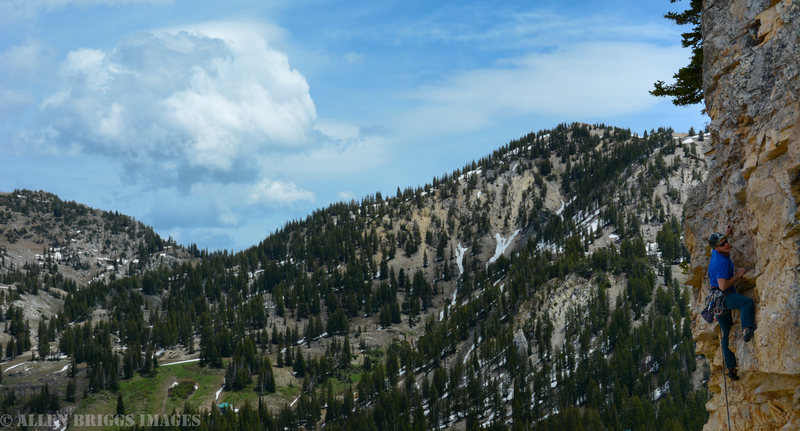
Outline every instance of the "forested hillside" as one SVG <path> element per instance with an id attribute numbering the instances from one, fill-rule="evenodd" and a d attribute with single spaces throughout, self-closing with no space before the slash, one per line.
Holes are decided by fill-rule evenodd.
<path id="1" fill-rule="evenodd" d="M 490 155 L 421 186 L 329 206 L 300 221 L 293 221 L 242 253 L 193 251 L 164 264 L 63 286 L 63 306 L 40 319 L 37 344 L 18 307 L 29 283 L 47 283 L 49 260 L 29 263 L 17 280 L 6 270 L 0 305 L 7 330 L 0 402 L 6 411 L 114 413 L 123 404 L 127 413 L 168 413 L 172 411 L 202 414 L 201 429 L 476 429 L 697 430 L 707 421 L 704 362 L 695 357 L 690 324 L 689 293 L 683 285 L 682 205 L 689 187 L 703 180 L 703 134 L 680 139 L 669 129 L 652 130 L 639 136 L 621 128 L 574 123 L 527 135 L 504 145 Z M 145 232 L 131 247 L 144 256 L 173 245 Z"/>
<path id="2" fill-rule="evenodd" d="M 40 191 L 16 190 L 10 193 L 0 193 L 0 275 L 6 276 L 6 283 L 19 282 L 22 274 L 34 271 L 37 266 L 43 271 L 81 285 L 98 278 L 113 278 L 140 273 L 158 266 L 163 263 L 200 254 L 195 245 L 185 252 L 170 239 L 164 240 L 149 227 L 128 216 L 113 212 L 96 210 L 75 202 L 61 200 L 58 196 Z M 25 291 L 41 288 L 33 281 L 37 277 L 32 277 L 27 282 Z M 52 282 L 49 287 L 60 287 L 57 282 Z"/>

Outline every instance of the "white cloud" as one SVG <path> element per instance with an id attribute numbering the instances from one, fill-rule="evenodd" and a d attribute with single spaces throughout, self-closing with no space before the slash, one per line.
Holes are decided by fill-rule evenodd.
<path id="1" fill-rule="evenodd" d="M 0 113 L 12 112 L 18 109 L 22 106 L 32 104 L 35 100 L 31 95 L 12 89 L 6 88 L 0 85 Z M 0 123 L 4 122 L 1 118 Z"/>
<path id="2" fill-rule="evenodd" d="M 29 79 L 33 76 L 40 74 L 44 69 L 49 67 L 49 59 L 51 52 L 42 44 L 35 40 L 29 40 L 22 44 L 10 47 L 0 53 L 0 64 L 2 64 L 2 68 L 1 72 L 16 78 L 25 78 Z"/>
<path id="3" fill-rule="evenodd" d="M 108 83 L 121 73 L 120 67 L 108 59 L 106 55 L 103 51 L 90 49 L 79 49 L 74 51 L 69 52 L 66 59 L 62 65 L 62 72 L 67 79 L 74 80 L 76 84 L 85 86 L 86 90 L 101 93 L 107 90 Z"/>
<path id="4" fill-rule="evenodd" d="M 320 140 L 326 141 L 323 145 L 310 150 L 287 155 L 278 166 L 274 166 L 274 171 L 286 176 L 293 175 L 298 175 L 308 179 L 320 179 L 349 176 L 376 169 L 388 162 L 392 156 L 388 148 L 388 141 L 384 137 L 370 133 L 359 128 L 357 135 L 345 138 L 348 134 L 355 132 L 348 126 L 340 125 L 336 127 L 323 127 L 326 131 L 334 134 L 335 139 L 330 139 L 320 136 Z"/>
<path id="5" fill-rule="evenodd" d="M 240 218 L 237 214 L 230 212 L 225 212 L 219 216 L 219 223 L 224 226 L 233 227 L 238 226 L 240 222 Z"/>
<path id="6" fill-rule="evenodd" d="M 9 47 L 0 52 L 0 114 L 0 124 L 6 123 L 14 127 L 18 126 L 20 113 L 29 108 L 35 106 L 38 101 L 35 94 L 38 90 L 47 85 L 46 74 L 53 69 L 52 56 L 51 50 L 37 40 L 30 39 L 23 43 Z"/>
<path id="7" fill-rule="evenodd" d="M 124 131 L 124 124 L 122 119 L 123 115 L 123 109 L 121 105 L 117 103 L 112 103 L 110 111 L 106 117 L 100 119 L 98 126 L 98 132 L 103 135 L 111 139 L 119 139 Z"/>
<path id="8" fill-rule="evenodd" d="M 497 4 L 485 4 L 451 5 L 435 8 L 433 12 L 412 23 L 404 22 L 398 25 L 381 27 L 383 37 L 392 40 L 423 42 L 467 43 L 476 48 L 503 51 L 515 49 L 532 49 L 563 46 L 593 40 L 619 41 L 626 40 L 674 42 L 681 32 L 663 20 L 659 14 L 643 20 L 639 17 L 625 16 L 624 12 L 611 15 L 604 13 L 564 13 L 545 6 L 529 10 L 510 9 Z M 631 8 L 634 13 L 636 8 Z"/>
<path id="9" fill-rule="evenodd" d="M 314 125 L 314 129 L 324 134 L 325 135 L 338 140 L 353 140 L 358 138 L 361 134 L 361 130 L 359 126 L 355 124 L 331 119 L 319 119 Z"/>
<path id="10" fill-rule="evenodd" d="M 314 202 L 314 195 L 310 191 L 300 188 L 296 184 L 289 182 L 289 183 L 264 179 L 257 185 L 253 187 L 248 197 L 248 202 L 252 204 L 258 204 L 275 205 L 279 206 L 293 203 L 297 201 L 305 201 Z"/>
<path id="11" fill-rule="evenodd" d="M 237 33 L 230 31 L 224 40 L 200 33 L 166 32 L 141 34 L 131 38 L 112 50 L 79 49 L 68 53 L 60 68 L 60 84 L 56 91 L 41 102 L 40 124 L 53 129 L 60 139 L 50 143 L 60 146 L 80 146 L 84 152 L 102 154 L 119 159 L 143 178 L 157 180 L 163 185 L 177 184 L 188 185 L 205 180 L 210 174 L 223 181 L 255 177 L 268 155 L 308 148 L 316 111 L 305 78 L 290 66 L 286 55 L 271 48 L 259 33 L 240 27 Z M 33 135 L 32 141 L 44 141 Z"/>
<path id="12" fill-rule="evenodd" d="M 555 114 L 575 119 L 605 115 L 625 115 L 651 106 L 659 102 L 648 93 L 657 77 L 669 76 L 678 64 L 685 60 L 685 51 L 677 46 L 663 47 L 651 44 L 620 42 L 588 42 L 545 53 L 532 53 L 520 58 L 509 60 L 490 68 L 477 69 L 457 74 L 443 82 L 422 87 L 409 96 L 420 103 L 402 118 L 400 124 L 426 133 L 437 132 L 462 131 L 480 128 L 508 115 Z"/>

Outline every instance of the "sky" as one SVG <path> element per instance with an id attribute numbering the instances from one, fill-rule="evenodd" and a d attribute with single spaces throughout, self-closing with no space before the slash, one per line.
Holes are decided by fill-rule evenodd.
<path id="1" fill-rule="evenodd" d="M 680 46 L 681 28 L 662 16 L 686 5 L 665 0 L 441 1 L 228 0 L 0 0 L 0 191 L 43 190 L 97 208 L 127 214 L 153 227 L 162 237 L 212 250 L 240 250 L 256 244 L 289 221 L 303 219 L 317 209 L 379 192 L 392 197 L 398 188 L 421 186 L 531 132 L 573 122 L 602 123 L 642 132 L 669 126 L 679 132 L 705 127 L 709 121 L 700 105 L 681 107 L 648 94 L 656 80 L 672 81 L 672 75 L 689 61 L 689 50 Z"/>

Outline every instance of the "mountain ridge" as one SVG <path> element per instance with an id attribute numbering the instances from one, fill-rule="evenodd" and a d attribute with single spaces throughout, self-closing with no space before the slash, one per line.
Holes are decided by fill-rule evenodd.
<path id="1" fill-rule="evenodd" d="M 554 424 L 581 414 L 571 409 L 559 415 L 559 407 L 586 406 L 589 387 L 577 387 L 576 374 L 585 375 L 591 354 L 593 362 L 614 363 L 613 342 L 602 341 L 611 333 L 616 340 L 627 340 L 614 325 L 622 325 L 646 335 L 650 326 L 667 318 L 680 328 L 686 314 L 677 284 L 676 216 L 686 185 L 702 178 L 694 147 L 703 145 L 704 134 L 686 141 L 664 128 L 639 137 L 624 129 L 574 123 L 527 135 L 504 146 L 487 157 L 415 189 L 398 190 L 397 196 L 385 199 L 378 194 L 316 211 L 304 221 L 291 221 L 257 245 L 236 254 L 212 253 L 143 274 L 96 282 L 68 294 L 63 304 L 68 320 L 85 327 L 91 315 L 96 335 L 83 342 L 96 343 L 110 337 L 106 359 L 79 358 L 89 364 L 77 387 L 86 385 L 89 406 L 102 410 L 101 393 L 140 379 L 127 371 L 114 373 L 102 364 L 141 368 L 159 351 L 177 360 L 198 355 L 205 374 L 227 363 L 225 392 L 200 389 L 203 408 L 218 397 L 234 401 L 253 391 L 249 376 L 263 374 L 305 390 L 299 397 L 308 407 L 327 405 L 324 422 L 333 427 L 350 423 L 339 403 L 358 402 L 358 415 L 376 414 L 378 370 L 391 375 L 386 392 L 416 386 L 427 414 L 408 417 L 437 427 L 516 426 Z M 658 398 L 669 392 L 652 356 L 634 349 L 645 373 L 624 385 L 640 381 L 659 386 Z M 494 388 L 491 395 L 507 400 L 491 407 L 459 388 L 481 383 Z M 73 357 L 76 350 L 63 340 L 77 337 L 66 326 L 53 341 Z M 326 389 L 327 385 L 342 386 L 342 374 L 361 376 L 351 391 Z M 249 400 L 281 408 L 280 395 L 267 393 Z M 694 355 L 677 348 L 671 353 L 696 371 Z M 453 393 L 454 401 L 439 403 L 430 386 Z M 275 367 L 265 365 L 247 347 L 251 341 Z M 586 411 L 611 417 L 610 405 L 594 405 Z M 463 374 L 466 365 L 482 377 L 476 383 Z M 641 396 L 654 397 L 654 389 L 629 388 Z M 575 325 L 581 316 L 593 322 L 586 331 Z M 509 400 L 522 401 L 526 393 L 525 408 L 512 406 Z M 308 425 L 323 419 L 291 419 Z M 350 342 L 360 344 L 358 352 L 349 352 Z M 137 356 L 124 348 L 142 346 Z M 312 369 L 297 366 L 298 357 Z M 501 254 L 496 244 L 508 241 Z"/>

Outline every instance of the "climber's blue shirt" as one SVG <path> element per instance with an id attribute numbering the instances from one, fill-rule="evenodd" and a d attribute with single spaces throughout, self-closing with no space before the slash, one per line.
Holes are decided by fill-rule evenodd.
<path id="1" fill-rule="evenodd" d="M 731 279 L 734 275 L 734 265 L 730 256 L 720 253 L 715 249 L 713 249 L 709 265 L 708 274 L 709 272 L 709 279 L 711 286 L 719 288 L 717 279 Z"/>

